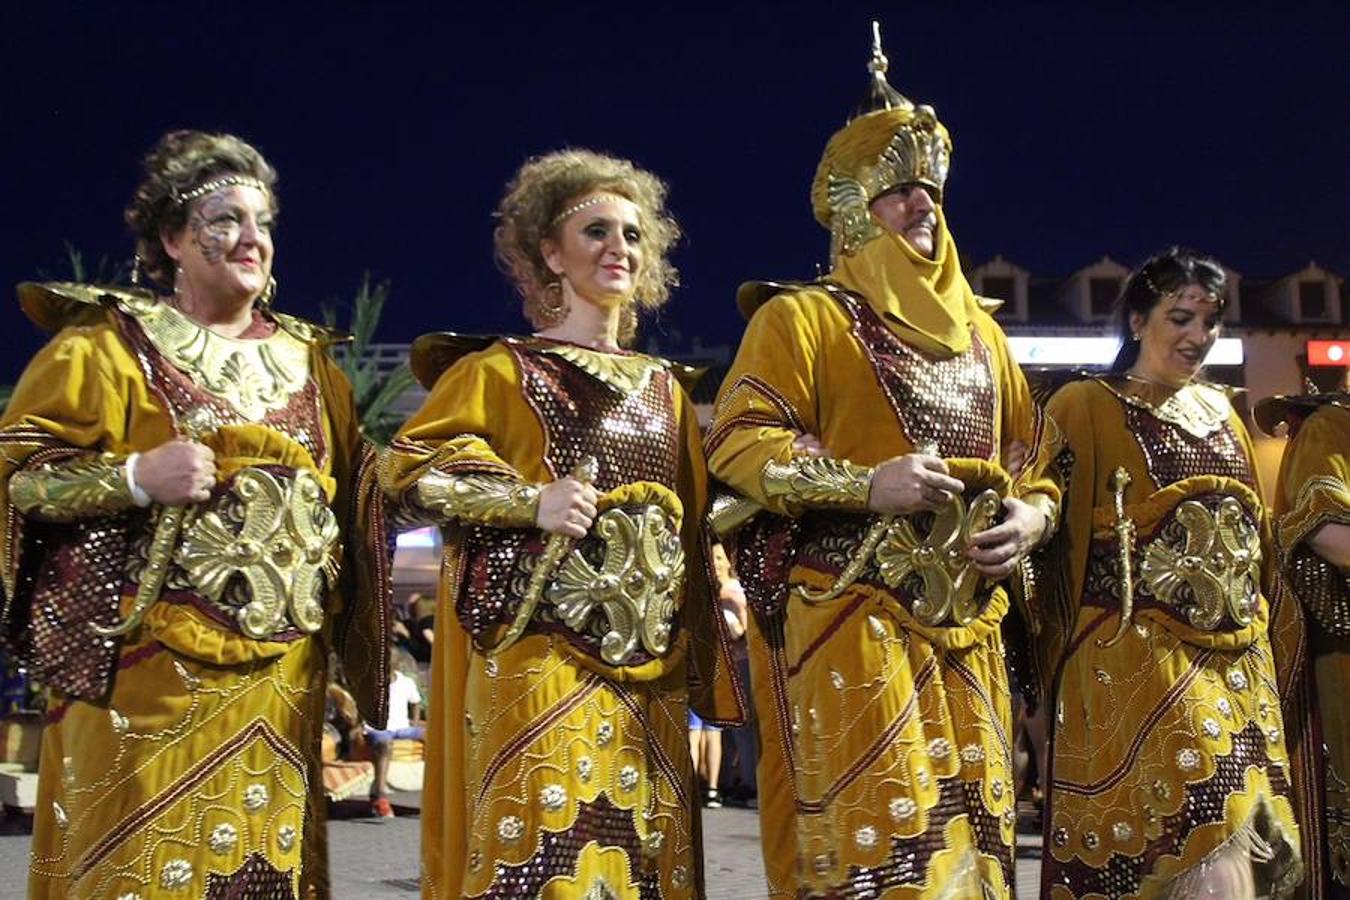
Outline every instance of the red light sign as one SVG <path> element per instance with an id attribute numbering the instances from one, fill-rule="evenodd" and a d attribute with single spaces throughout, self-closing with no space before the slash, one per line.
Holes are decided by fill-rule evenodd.
<path id="1" fill-rule="evenodd" d="M 1306 347 L 1309 366 L 1327 366 L 1350 367 L 1350 340 L 1335 341 L 1331 340 L 1309 340 Z"/>

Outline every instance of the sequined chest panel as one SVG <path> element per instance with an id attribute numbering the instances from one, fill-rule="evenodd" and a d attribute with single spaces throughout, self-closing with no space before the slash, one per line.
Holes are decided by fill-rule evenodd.
<path id="1" fill-rule="evenodd" d="M 974 331 L 970 349 L 947 360 L 931 359 L 902 341 L 867 304 L 850 295 L 832 293 L 853 321 L 853 333 L 871 364 L 882 389 L 905 434 L 915 446 L 934 445 L 941 457 L 993 460 L 997 446 L 996 432 L 997 398 L 989 351 Z"/>
<path id="2" fill-rule="evenodd" d="M 545 462 L 556 478 L 568 475 L 586 455 L 594 456 L 599 465 L 595 486 L 601 492 L 639 481 L 649 481 L 676 488 L 678 468 L 678 426 L 674 402 L 673 376 L 666 368 L 654 366 L 645 376 L 627 379 L 619 386 L 559 354 L 571 352 L 565 347 L 540 349 L 521 341 L 506 344 L 516 358 L 524 396 L 536 413 L 545 434 Z"/>
<path id="3" fill-rule="evenodd" d="M 1162 419 L 1146 407 L 1126 402 L 1124 408 L 1126 430 L 1134 435 L 1144 456 L 1149 473 L 1158 489 L 1185 479 L 1200 476 L 1218 476 L 1232 478 L 1252 488 L 1256 487 L 1250 463 L 1236 434 L 1227 420 L 1212 424 L 1206 434 L 1200 435 L 1176 423 Z"/>
<path id="4" fill-rule="evenodd" d="M 139 321 L 129 316 L 121 316 L 118 321 L 123 335 L 137 357 L 150 389 L 158 396 L 175 422 L 180 424 L 189 411 L 202 408 L 208 412 L 213 427 L 231 424 L 255 424 L 275 429 L 307 449 L 320 468 L 326 464 L 327 449 L 322 420 L 321 401 L 317 382 L 306 374 L 295 379 L 295 390 L 280 393 L 271 402 L 242 404 L 232 401 L 230 390 L 209 391 L 189 372 L 169 360 Z M 241 361 L 236 365 L 223 367 L 229 379 L 247 382 L 255 379 Z"/>

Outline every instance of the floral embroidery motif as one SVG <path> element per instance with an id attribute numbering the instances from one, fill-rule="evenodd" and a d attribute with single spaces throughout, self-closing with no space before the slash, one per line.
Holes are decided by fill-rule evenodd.
<path id="1" fill-rule="evenodd" d="M 917 813 L 917 804 L 912 798 L 906 797 L 898 797 L 892 799 L 889 804 L 889 812 L 892 819 L 898 822 L 910 819 Z"/>
<path id="2" fill-rule="evenodd" d="M 269 799 L 269 793 L 267 787 L 260 783 L 252 783 L 245 788 L 243 799 L 243 806 L 250 812 L 256 812 L 264 807 Z"/>
<path id="3" fill-rule="evenodd" d="M 619 777 L 619 785 L 625 791 L 631 791 L 636 788 L 639 778 L 638 771 L 632 766 L 625 766 L 620 770 Z"/>
<path id="4" fill-rule="evenodd" d="M 860 848 L 867 849 L 873 848 L 877 844 L 878 838 L 878 831 L 872 826 L 868 825 L 855 830 L 854 837 L 855 842 Z"/>
<path id="5" fill-rule="evenodd" d="M 277 837 L 278 846 L 282 852 L 288 852 L 294 847 L 296 836 L 296 830 L 294 826 L 288 825 L 284 825 L 278 830 Z"/>
<path id="6" fill-rule="evenodd" d="M 193 875 L 193 868 L 189 861 L 180 858 L 167 861 L 162 868 L 160 876 L 160 883 L 163 888 L 170 890 L 180 890 L 186 888 L 191 882 Z"/>
<path id="7" fill-rule="evenodd" d="M 567 799 L 567 792 L 561 784 L 547 784 L 540 792 L 540 802 L 544 809 L 550 811 L 556 811 L 562 809 Z"/>
<path id="8" fill-rule="evenodd" d="M 208 845 L 214 853 L 223 855 L 229 852 L 236 846 L 238 838 L 238 831 L 232 824 L 224 823 L 216 826 L 211 832 L 208 838 Z"/>
<path id="9" fill-rule="evenodd" d="M 497 828 L 498 834 L 501 839 L 509 843 L 513 843 L 520 839 L 524 832 L 524 823 L 519 817 L 513 816 L 505 816 L 499 820 Z"/>
<path id="10" fill-rule="evenodd" d="M 1199 752 L 1193 748 L 1184 748 L 1177 752 L 1176 759 L 1178 767 L 1183 771 L 1188 772 L 1193 771 L 1199 768 L 1201 760 Z"/>

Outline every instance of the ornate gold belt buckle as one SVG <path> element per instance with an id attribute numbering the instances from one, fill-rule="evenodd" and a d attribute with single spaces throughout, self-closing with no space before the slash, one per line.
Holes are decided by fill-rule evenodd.
<path id="1" fill-rule="evenodd" d="M 1195 500 L 1184 501 L 1176 509 L 1175 520 L 1183 532 L 1180 537 L 1162 533 L 1146 546 L 1141 567 L 1141 575 L 1145 586 L 1158 600 L 1183 610 L 1191 624 L 1199 630 L 1211 631 L 1217 628 L 1226 612 L 1240 627 L 1250 624 L 1256 611 L 1262 554 L 1259 535 L 1237 499 L 1225 496 L 1214 510 Z"/>
<path id="2" fill-rule="evenodd" d="M 585 554 L 582 545 L 571 550 L 544 594 L 563 622 L 577 632 L 584 628 L 590 615 L 598 609 L 607 621 L 600 647 L 602 660 L 614 666 L 629 662 L 639 647 L 655 658 L 669 652 L 673 617 L 685 570 L 685 558 L 680 539 L 667 512 L 654 505 L 634 510 L 621 508 L 610 509 L 598 516 L 592 532 L 603 544 L 597 564 Z"/>
<path id="3" fill-rule="evenodd" d="M 175 557 L 193 587 L 211 603 L 231 611 L 244 635 L 265 640 L 293 626 L 304 633 L 314 633 L 322 626 L 323 612 L 321 598 L 337 573 L 332 551 L 338 539 L 339 526 L 318 480 L 311 472 L 301 471 L 292 479 L 279 478 L 264 469 L 251 468 L 241 471 L 216 508 L 201 515 L 191 524 Z M 233 580 L 242 578 L 249 600 L 238 608 L 224 602 L 227 589 Z"/>

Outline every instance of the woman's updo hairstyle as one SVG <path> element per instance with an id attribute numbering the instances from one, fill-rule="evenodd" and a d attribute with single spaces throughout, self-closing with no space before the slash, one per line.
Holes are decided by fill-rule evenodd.
<path id="1" fill-rule="evenodd" d="M 1139 341 L 1135 340 L 1130 315 L 1137 313 L 1146 318 L 1155 305 L 1164 297 L 1189 285 L 1197 285 L 1217 299 L 1220 313 L 1226 305 L 1226 272 L 1217 260 L 1187 248 L 1174 246 L 1151 257 L 1135 270 L 1126 281 L 1118 305 L 1118 329 L 1122 344 L 1109 370 L 1118 373 L 1127 371 L 1138 359 L 1140 350 Z"/>
<path id="2" fill-rule="evenodd" d="M 267 187 L 272 199 L 273 213 L 277 211 L 275 188 L 278 174 L 257 149 L 232 134 L 213 134 L 191 130 L 166 132 L 144 159 L 145 175 L 123 215 L 134 234 L 142 272 L 162 288 L 171 289 L 174 279 L 175 264 L 163 248 L 161 235 L 178 233 L 187 222 L 189 203 L 181 201 L 183 195 L 207 182 L 224 176 L 237 175 L 256 179 Z"/>
<path id="3" fill-rule="evenodd" d="M 546 292 L 557 289 L 558 277 L 546 265 L 541 246 L 545 238 L 557 239 L 562 222 L 557 217 L 584 196 L 605 191 L 626 198 L 638 207 L 644 261 L 636 282 L 635 305 L 642 310 L 654 310 L 666 303 L 679 275 L 667 256 L 681 231 L 665 207 L 667 187 L 658 177 L 625 160 L 582 149 L 566 149 L 528 160 L 509 183 L 496 211 L 497 225 L 494 232 L 495 259 L 523 298 L 525 315 L 537 329 L 556 323 L 549 313 Z M 637 325 L 633 309 L 625 309 L 618 339 L 625 345 L 632 342 Z"/>

